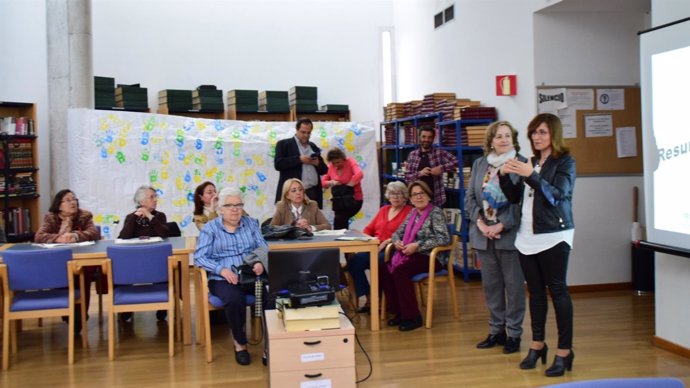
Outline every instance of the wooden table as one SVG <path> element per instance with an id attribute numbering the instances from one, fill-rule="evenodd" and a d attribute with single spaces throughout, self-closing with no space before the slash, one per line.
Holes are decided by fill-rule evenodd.
<path id="1" fill-rule="evenodd" d="M 176 259 L 180 273 L 181 284 L 178 290 L 176 290 L 176 295 L 181 296 L 182 310 L 182 321 L 183 343 L 187 345 L 191 344 L 191 325 L 192 321 L 191 304 L 192 302 L 190 290 L 189 267 L 189 254 L 194 252 L 196 241 L 196 237 L 172 237 L 164 240 L 163 242 L 172 243 L 173 253 L 173 257 Z M 73 259 L 79 261 L 88 261 L 88 265 L 100 265 L 103 259 L 107 259 L 107 247 L 114 245 L 114 240 L 98 240 L 95 244 L 86 246 L 66 246 L 71 248 L 73 252 Z M 0 257 L 3 250 L 37 250 L 46 249 L 30 243 L 23 243 L 19 244 L 6 244 L 0 247 Z"/>
<path id="2" fill-rule="evenodd" d="M 310 240 L 275 240 L 267 241 L 269 246 L 269 250 L 292 250 L 305 249 L 328 248 L 339 248 L 342 253 L 368 252 L 370 257 L 370 281 L 371 285 L 370 306 L 372 312 L 371 327 L 372 332 L 380 330 L 380 323 L 378 316 L 375 312 L 379 312 L 379 275 L 378 248 L 379 240 L 373 239 L 366 241 L 338 241 L 336 236 L 315 236 Z M 361 236 L 359 232 L 348 231 L 345 236 Z"/>

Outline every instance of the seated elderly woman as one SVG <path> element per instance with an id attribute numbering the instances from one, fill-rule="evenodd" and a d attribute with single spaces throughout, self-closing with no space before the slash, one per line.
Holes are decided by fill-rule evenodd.
<path id="1" fill-rule="evenodd" d="M 34 242 L 39 243 L 74 243 L 78 242 L 100 240 L 100 234 L 93 222 L 93 217 L 91 212 L 79 208 L 79 203 L 75 194 L 70 189 L 63 189 L 56 194 L 53 199 L 49 208 L 49 212 L 45 215 L 43 223 L 37 232 L 34 238 Z M 90 289 L 91 283 L 95 276 L 97 270 L 96 267 L 85 267 L 85 271 L 86 290 Z M 81 332 L 81 310 L 77 309 L 75 313 L 79 315 L 75 321 L 75 332 Z M 85 305 L 87 313 L 90 299 L 90 292 L 85 292 Z"/>
<path id="2" fill-rule="evenodd" d="M 244 205 L 242 192 L 236 188 L 226 188 L 219 193 L 218 211 L 219 217 L 208 222 L 201 230 L 194 255 L 195 264 L 208 272 L 209 278 L 209 291 L 223 301 L 225 314 L 233 336 L 236 363 L 243 365 L 250 365 L 251 359 L 247 347 L 248 342 L 245 329 L 246 313 L 245 294 L 238 284 L 238 276 L 233 270 L 233 266 L 240 266 L 245 258 L 257 249 L 267 249 L 267 244 L 262 236 L 258 221 L 242 214 Z M 264 267 L 260 260 L 252 263 L 254 272 L 259 276 L 263 273 Z"/>
<path id="3" fill-rule="evenodd" d="M 294 225 L 311 232 L 327 229 L 331 229 L 331 225 L 318 207 L 317 203 L 308 198 L 305 192 L 304 185 L 300 179 L 292 178 L 285 181 L 282 191 L 282 200 L 277 203 L 275 212 L 270 225 Z"/>
<path id="4" fill-rule="evenodd" d="M 420 181 L 415 181 L 409 185 L 409 196 L 414 207 L 410 212 L 407 218 L 392 236 L 395 252 L 385 268 L 380 273 L 380 278 L 383 289 L 388 301 L 389 311 L 395 314 L 394 318 L 388 321 L 388 326 L 399 326 L 399 331 L 411 331 L 423 325 L 411 277 L 420 273 L 429 271 L 429 255 L 434 247 L 450 244 L 450 239 L 443 210 L 431 204 L 432 192 L 428 185 Z M 441 270 L 441 263 L 437 261 L 435 271 Z"/>
<path id="5" fill-rule="evenodd" d="M 135 193 L 133 198 L 136 208 L 134 212 L 127 215 L 123 226 L 117 238 L 126 239 L 141 237 L 170 237 L 170 232 L 167 223 L 167 219 L 165 214 L 156 210 L 158 196 L 156 191 L 152 186 L 143 185 L 138 188 Z M 119 316 L 122 321 L 130 321 L 133 315 L 131 312 L 122 312 Z M 161 321 L 165 320 L 167 316 L 167 310 L 159 310 L 156 314 L 158 320 Z"/>
<path id="6" fill-rule="evenodd" d="M 383 264 L 385 248 L 391 241 L 391 236 L 407 217 L 412 208 L 408 203 L 408 190 L 404 183 L 399 181 L 394 181 L 387 184 L 384 196 L 391 204 L 382 206 L 377 214 L 364 229 L 362 233 L 376 238 L 380 241 L 379 250 L 379 267 L 383 269 Z M 366 296 L 366 303 L 359 312 L 369 312 L 369 302 L 370 286 L 364 270 L 370 269 L 370 258 L 368 253 L 364 252 L 360 252 L 353 255 L 348 261 L 347 268 L 353 279 L 356 291 L 358 297 Z"/>
<path id="7" fill-rule="evenodd" d="M 134 212 L 127 215 L 125 219 L 124 224 L 118 238 L 123 239 L 127 239 L 146 236 L 151 237 L 169 237 L 170 233 L 167 223 L 167 219 L 165 214 L 156 210 L 158 195 L 153 187 L 144 185 L 139 187 L 136 191 L 133 198 L 136 208 Z"/>

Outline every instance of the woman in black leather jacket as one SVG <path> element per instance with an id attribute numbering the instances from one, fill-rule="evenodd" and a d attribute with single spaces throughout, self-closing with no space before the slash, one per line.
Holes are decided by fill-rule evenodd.
<path id="1" fill-rule="evenodd" d="M 567 264 L 574 237 L 574 226 L 572 212 L 572 198 L 576 174 L 575 162 L 564 143 L 561 120 L 553 114 L 539 114 L 529 123 L 527 133 L 534 155 L 529 161 L 509 160 L 501 169 L 500 186 L 510 202 L 521 203 L 522 215 L 515 243 L 520 255 L 520 262 L 528 287 L 532 334 L 532 341 L 528 355 L 520 363 L 520 369 L 534 369 L 539 358 L 545 365 L 548 348 L 545 342 L 545 325 L 548 306 L 546 290 L 548 285 L 555 311 L 558 330 L 558 346 L 553 363 L 545 372 L 545 376 L 562 376 L 566 370 L 571 371 L 574 357 L 572 349 L 573 325 L 573 313 L 572 302 L 566 285 Z M 520 175 L 523 179 L 517 185 L 508 178 L 508 172 Z"/>

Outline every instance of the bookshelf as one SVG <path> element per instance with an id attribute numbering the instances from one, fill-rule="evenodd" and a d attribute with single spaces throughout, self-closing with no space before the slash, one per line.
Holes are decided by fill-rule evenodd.
<path id="1" fill-rule="evenodd" d="M 39 225 L 38 162 L 36 119 L 36 112 L 35 105 L 31 103 L 13 102 L 0 102 L 0 149 L 0 210 L 3 214 L 0 218 L 0 224 L 6 235 L 8 242 L 18 242 L 31 241 Z"/>
<path id="2" fill-rule="evenodd" d="M 304 117 L 308 118 L 313 121 L 335 121 L 350 122 L 350 112 L 328 112 L 324 111 L 308 112 L 298 112 L 295 107 L 291 107 L 289 116 L 290 120 L 288 121 L 296 121 L 300 118 Z"/>

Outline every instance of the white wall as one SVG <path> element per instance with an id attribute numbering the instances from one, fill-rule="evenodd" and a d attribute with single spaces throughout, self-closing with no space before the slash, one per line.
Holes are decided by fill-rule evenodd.
<path id="1" fill-rule="evenodd" d="M 501 119 L 508 120 L 517 128 L 525 128 L 535 109 L 535 95 L 532 50 L 532 11 L 544 0 L 523 0 L 519 1 L 501 0 L 455 0 L 455 19 L 435 30 L 433 26 L 433 15 L 445 9 L 446 3 L 418 0 L 396 0 L 394 6 L 394 16 L 398 86 L 398 101 L 422 99 L 425 94 L 436 92 L 455 92 L 458 97 L 477 99 L 487 106 L 495 106 Z M 496 97 L 495 92 L 495 75 L 517 74 L 517 97 Z M 525 139 L 520 138 L 523 148 L 528 145 Z"/>
<path id="2" fill-rule="evenodd" d="M 36 103 L 39 156 L 39 189 L 41 208 L 46 211 L 50 201 L 49 152 L 50 131 L 48 125 L 47 61 L 46 16 L 45 0 L 0 0 L 0 53 L 0 97 L 0 101 Z"/>
<path id="3" fill-rule="evenodd" d="M 115 77 L 118 83 L 139 83 L 148 88 L 149 104 L 154 112 L 157 108 L 157 92 L 164 89 L 193 89 L 202 84 L 214 84 L 225 92 L 232 89 L 286 90 L 295 85 L 318 86 L 318 104 L 349 104 L 353 121 L 378 121 L 381 115 L 380 88 L 380 28 L 392 26 L 390 0 L 342 0 L 332 1 L 298 0 L 287 1 L 249 0 L 180 0 L 172 1 L 140 0 L 98 0 L 93 2 L 94 75 Z"/>
<path id="4" fill-rule="evenodd" d="M 687 324 L 690 320 L 690 308 L 688 308 L 687 297 L 690 293 L 690 259 L 666 254 L 655 253 L 655 282 L 656 336 L 683 347 L 686 349 L 690 348 L 690 331 Z M 678 0 L 652 0 L 652 18 L 654 27 L 690 16 L 690 2 Z"/>

